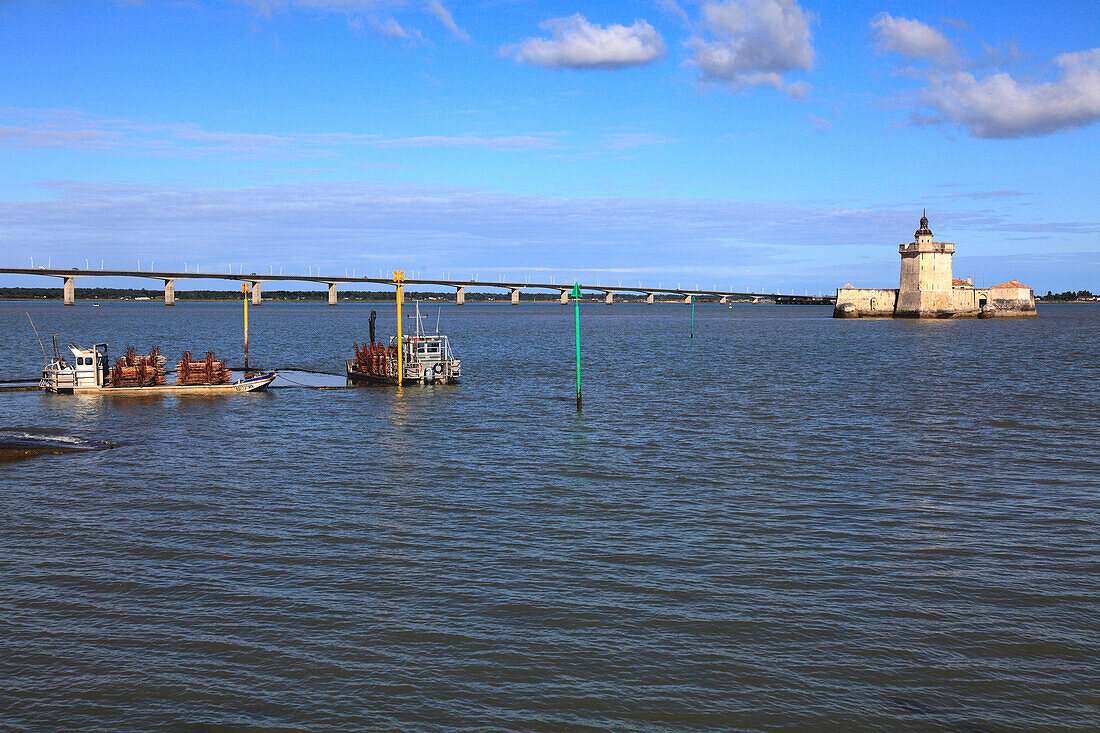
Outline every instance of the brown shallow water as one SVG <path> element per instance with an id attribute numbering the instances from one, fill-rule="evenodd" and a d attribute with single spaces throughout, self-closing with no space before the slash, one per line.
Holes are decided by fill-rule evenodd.
<path id="1" fill-rule="evenodd" d="M 29 447 L 0 443 L 0 462 L 14 461 L 28 459 L 39 455 L 58 454 L 77 452 L 78 449 L 73 449 L 38 447 Z"/>
<path id="2" fill-rule="evenodd" d="M 284 389 L 233 398 L 69 398 L 32 393 L 0 394 L 0 423 L 118 444 L 110 449 L 0 464 L 0 727 L 17 730 L 224 727 L 320 730 L 1097 730 L 1100 605 L 1098 309 L 1050 306 L 1035 321 L 833 321 L 827 308 L 698 306 L 695 339 L 687 339 L 688 309 L 678 306 L 585 306 L 585 412 L 572 410 L 572 309 L 549 305 L 444 307 L 442 321 L 463 361 L 467 379 L 454 388 L 322 390 Z M 235 355 L 240 309 L 232 304 L 105 304 L 101 307 L 0 303 L 0 380 L 34 376 L 42 359 L 22 311 L 30 310 L 40 331 L 83 343 L 107 339 L 114 350 L 159 344 L 171 361 L 185 348 Z M 251 311 L 253 365 L 335 372 L 365 333 L 370 306 L 270 305 Z M 392 329 L 392 314 L 376 305 L 382 332 Z"/>

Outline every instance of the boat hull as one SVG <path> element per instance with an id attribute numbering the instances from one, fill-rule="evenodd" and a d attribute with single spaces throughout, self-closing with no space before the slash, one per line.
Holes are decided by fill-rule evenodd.
<path id="1" fill-rule="evenodd" d="M 386 385 L 397 386 L 398 378 L 391 376 L 381 376 L 364 373 L 354 368 L 355 360 L 347 360 L 346 365 L 346 374 L 349 382 L 358 385 Z M 448 384 L 456 384 L 458 379 L 454 377 L 446 379 L 435 379 L 430 381 L 418 378 L 405 378 L 401 384 L 405 385 Z"/>
<path id="2" fill-rule="evenodd" d="M 266 374 L 219 385 L 156 385 L 140 387 L 100 387 L 96 386 L 61 388 L 55 389 L 47 387 L 46 390 L 60 394 L 91 394 L 119 396 L 132 396 L 157 394 L 200 395 L 242 393 L 265 390 L 278 375 L 274 372 Z"/>

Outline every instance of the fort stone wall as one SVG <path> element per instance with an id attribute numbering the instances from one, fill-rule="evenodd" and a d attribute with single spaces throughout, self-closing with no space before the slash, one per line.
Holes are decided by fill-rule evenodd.
<path id="1" fill-rule="evenodd" d="M 956 314 L 976 317 L 980 314 L 981 308 L 988 300 L 988 290 L 970 287 L 954 287 L 952 291 L 952 308 Z"/>
<path id="2" fill-rule="evenodd" d="M 846 285 L 837 291 L 837 298 L 833 316 L 846 318 L 861 317 L 874 317 L 889 318 L 894 316 L 898 297 L 898 289 L 877 289 L 855 288 L 850 285 Z"/>

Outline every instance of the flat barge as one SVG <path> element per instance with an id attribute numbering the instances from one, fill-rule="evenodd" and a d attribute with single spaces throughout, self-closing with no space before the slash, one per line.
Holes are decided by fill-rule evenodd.
<path id="1" fill-rule="evenodd" d="M 274 371 L 257 375 L 249 373 L 234 381 L 224 363 L 215 359 L 212 351 L 208 352 L 204 360 L 193 361 L 189 352 L 185 352 L 177 366 L 176 383 L 168 385 L 164 358 L 155 347 L 148 355 L 137 355 L 132 348 L 111 369 L 106 343 L 95 344 L 91 349 L 70 345 L 74 364 L 70 364 L 61 354 L 55 339 L 53 360 L 43 370 L 39 388 L 55 394 L 95 394 L 129 396 L 156 394 L 226 394 L 251 392 L 265 389 L 278 376 Z"/>

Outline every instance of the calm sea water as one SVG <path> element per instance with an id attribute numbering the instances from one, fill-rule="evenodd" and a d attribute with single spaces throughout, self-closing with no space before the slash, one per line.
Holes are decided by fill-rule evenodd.
<path id="1" fill-rule="evenodd" d="M 443 306 L 442 325 L 463 361 L 466 380 L 455 387 L 335 390 L 290 388 L 239 397 L 113 399 L 0 393 L 0 431 L 41 431 L 118 443 L 109 450 L 0 463 L 0 729 L 138 730 L 233 727 L 326 730 L 1094 730 L 1100 727 L 1100 426 L 1100 307 L 1046 306 L 1036 321 L 834 321 L 827 307 L 698 306 L 695 339 L 688 339 L 689 309 L 682 305 L 583 307 L 585 410 L 573 409 L 573 309 L 543 304 Z M 110 341 L 113 353 L 158 344 L 173 364 L 184 347 L 240 359 L 240 304 L 80 303 L 0 304 L 0 380 L 36 375 L 42 357 L 24 312 L 66 342 Z M 339 372 L 376 307 L 382 334 L 393 331 L 393 306 L 267 304 L 251 311 L 253 365 Z"/>

